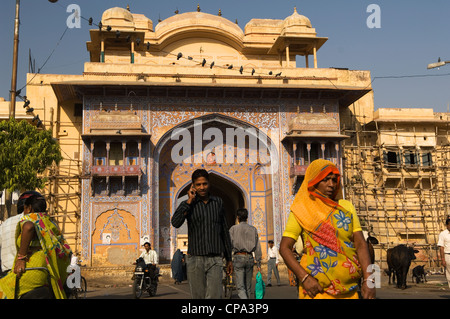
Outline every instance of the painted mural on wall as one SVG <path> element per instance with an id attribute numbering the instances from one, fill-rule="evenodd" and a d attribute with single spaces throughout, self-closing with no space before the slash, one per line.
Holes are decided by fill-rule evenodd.
<path id="1" fill-rule="evenodd" d="M 130 264 L 131 261 L 137 257 L 136 252 L 138 251 L 139 237 L 135 218 L 130 213 L 123 210 L 116 209 L 102 213 L 95 222 L 95 228 L 92 237 L 92 245 L 93 265 L 112 266 Z"/>

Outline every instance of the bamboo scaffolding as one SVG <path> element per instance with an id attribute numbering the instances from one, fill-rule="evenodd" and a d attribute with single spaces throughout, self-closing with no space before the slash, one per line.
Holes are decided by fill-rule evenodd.
<path id="1" fill-rule="evenodd" d="M 377 262 L 384 266 L 386 250 L 400 243 L 411 244 L 422 249 L 422 253 L 426 256 L 429 267 L 440 267 L 437 245 L 438 235 L 442 231 L 445 218 L 449 215 L 450 200 L 448 194 L 449 186 L 450 142 L 448 118 L 444 129 L 436 124 L 430 136 L 430 130 L 425 134 L 419 130 L 423 123 L 413 123 L 407 127 L 398 125 L 394 122 L 382 128 L 376 122 L 366 131 L 366 124 L 361 125 L 358 121 L 359 116 L 352 116 L 351 127 L 342 125 L 342 133 L 353 137 L 343 143 L 343 152 L 345 159 L 343 163 L 343 179 L 345 192 L 357 209 L 363 228 L 374 233 L 380 244 L 375 247 L 377 251 Z M 436 139 L 434 145 L 419 142 L 424 136 Z M 392 151 L 397 159 L 392 164 L 386 155 Z M 382 137 L 391 139 L 388 146 L 382 143 Z"/>

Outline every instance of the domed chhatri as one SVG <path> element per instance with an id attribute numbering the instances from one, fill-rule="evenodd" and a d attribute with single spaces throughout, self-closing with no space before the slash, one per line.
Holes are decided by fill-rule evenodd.
<path id="1" fill-rule="evenodd" d="M 102 16 L 102 21 L 101 19 L 103 25 L 115 26 L 128 27 L 134 27 L 134 19 L 132 13 L 128 10 L 124 8 L 117 7 L 113 7 L 105 11 L 104 12 Z"/>
<path id="2" fill-rule="evenodd" d="M 294 7 L 294 13 L 290 16 L 285 19 L 283 24 L 283 28 L 285 28 L 297 26 L 301 26 L 305 27 L 312 28 L 312 25 L 309 19 L 305 16 L 299 14 L 296 7 Z"/>

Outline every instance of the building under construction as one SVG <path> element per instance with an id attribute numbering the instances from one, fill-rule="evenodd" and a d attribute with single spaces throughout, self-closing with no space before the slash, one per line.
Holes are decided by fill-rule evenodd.
<path id="1" fill-rule="evenodd" d="M 363 116 L 357 118 L 353 115 L 342 127 L 342 133 L 351 137 L 343 142 L 343 167 L 344 177 L 343 182 L 346 196 L 355 206 L 365 230 L 378 239 L 379 244 L 375 245 L 376 261 L 382 268 L 386 268 L 386 250 L 400 243 L 415 246 L 419 251 L 416 262 L 424 262 L 430 268 L 440 267 L 439 251 L 437 245 L 439 234 L 444 228 L 445 219 L 449 216 L 449 164 L 450 154 L 448 113 L 434 113 L 432 109 L 380 109 L 374 112 L 373 119 L 368 120 Z"/>

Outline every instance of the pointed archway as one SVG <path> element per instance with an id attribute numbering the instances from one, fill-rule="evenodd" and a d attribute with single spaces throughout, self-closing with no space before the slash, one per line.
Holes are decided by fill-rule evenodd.
<path id="1" fill-rule="evenodd" d="M 249 223 L 257 227 L 263 248 L 263 254 L 267 240 L 274 238 L 274 217 L 275 211 L 273 194 L 273 180 L 271 170 L 266 169 L 267 165 L 255 161 L 255 154 L 264 163 L 273 158 L 273 148 L 268 146 L 273 144 L 266 134 L 264 137 L 260 130 L 244 122 L 219 114 L 211 114 L 190 120 L 167 132 L 160 140 L 156 146 L 154 155 L 156 167 L 154 184 L 156 188 L 155 205 L 157 212 L 152 220 L 154 238 L 160 257 L 160 262 L 169 262 L 174 252 L 178 248 L 183 249 L 183 244 L 187 243 L 187 230 L 185 225 L 176 230 L 169 221 L 181 201 L 187 199 L 187 191 L 190 186 L 193 171 L 199 168 L 203 168 L 210 172 L 211 195 L 221 196 L 226 205 L 226 216 L 229 228 L 235 224 L 235 215 L 238 208 L 244 207 L 249 210 Z M 174 138 L 173 133 L 182 131 Z M 185 233 L 185 238 L 179 238 Z M 237 134 L 244 132 L 244 136 Z M 230 134 L 233 139 L 228 140 Z"/>

